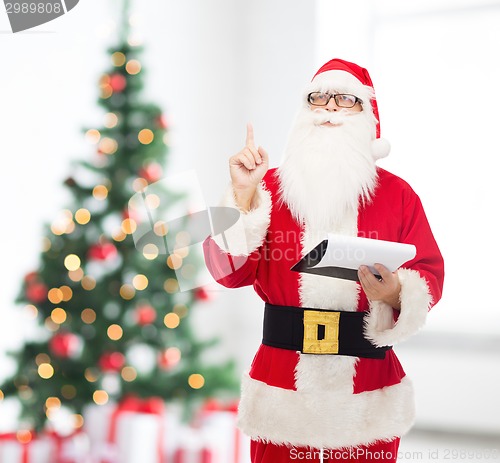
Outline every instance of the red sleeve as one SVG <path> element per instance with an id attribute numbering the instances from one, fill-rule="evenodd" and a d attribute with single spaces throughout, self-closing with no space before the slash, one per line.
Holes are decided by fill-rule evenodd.
<path id="1" fill-rule="evenodd" d="M 203 244 L 204 257 L 207 267 L 214 280 L 225 287 L 234 288 L 253 285 L 256 275 L 259 259 L 259 250 L 255 251 L 248 256 L 234 256 L 222 250 L 210 236 Z"/>
<path id="2" fill-rule="evenodd" d="M 444 261 L 432 232 L 420 199 L 414 191 L 408 188 L 403 196 L 403 216 L 400 241 L 404 243 L 415 244 L 417 251 L 416 257 L 411 261 L 405 264 L 403 267 L 418 271 L 422 277 L 426 280 L 432 299 L 431 305 L 435 304 L 440 300 L 442 293 L 444 278 Z"/>
<path id="3" fill-rule="evenodd" d="M 444 266 L 443 259 L 433 235 L 419 197 L 408 185 L 404 185 L 401 198 L 399 242 L 416 245 L 417 252 L 414 259 L 404 264 L 397 272 L 401 284 L 400 299 L 400 310 L 397 311 L 383 301 L 371 301 L 369 314 L 366 319 L 365 330 L 365 335 L 375 346 L 384 346 L 393 345 L 410 337 L 424 326 L 430 308 L 440 300 L 442 292 L 444 276 Z"/>

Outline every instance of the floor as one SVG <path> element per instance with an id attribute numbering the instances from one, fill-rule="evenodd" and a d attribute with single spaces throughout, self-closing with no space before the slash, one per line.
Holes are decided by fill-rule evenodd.
<path id="1" fill-rule="evenodd" d="M 476 435 L 447 433 L 439 431 L 423 430 L 414 428 L 410 433 L 401 440 L 398 458 L 398 463 L 407 463 L 411 462 L 426 463 L 474 463 L 478 462 L 485 463 L 500 463 L 500 435 Z"/>

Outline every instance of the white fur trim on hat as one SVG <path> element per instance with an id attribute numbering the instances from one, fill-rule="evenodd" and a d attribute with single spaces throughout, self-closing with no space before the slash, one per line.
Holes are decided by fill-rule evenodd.
<path id="1" fill-rule="evenodd" d="M 239 408 L 238 424 L 242 431 L 255 440 L 283 445 L 306 446 L 329 449 L 369 444 L 379 440 L 389 441 L 406 433 L 412 426 L 415 414 L 412 382 L 405 376 L 400 383 L 380 389 L 354 394 L 350 391 L 338 391 L 334 389 L 326 391 L 305 392 L 285 389 L 268 385 L 245 374 L 242 379 L 242 393 Z"/>
<path id="2" fill-rule="evenodd" d="M 431 306 L 432 298 L 426 281 L 421 276 L 418 271 L 407 269 L 399 269 L 397 273 L 401 284 L 401 291 L 400 295 L 401 307 L 398 319 L 394 321 L 394 312 L 392 307 L 385 303 L 380 301 L 372 301 L 370 304 L 370 312 L 366 318 L 365 331 L 365 336 L 375 345 L 379 347 L 393 345 L 406 339 L 415 334 L 418 330 L 424 326 L 428 312 Z"/>
<path id="3" fill-rule="evenodd" d="M 369 103 L 374 96 L 374 91 L 372 87 L 365 85 L 349 72 L 341 70 L 331 70 L 319 73 L 307 87 L 307 93 L 314 91 L 320 91 L 324 92 L 331 91 L 335 91 L 348 93 L 352 93 L 362 99 L 365 103 Z"/>
<path id="4" fill-rule="evenodd" d="M 240 218 L 236 223 L 222 234 L 213 237 L 213 239 L 220 248 L 226 252 L 234 256 L 248 256 L 262 245 L 264 241 L 270 221 L 271 206 L 271 195 L 260 183 L 256 192 L 255 205 L 250 211 L 246 212 L 240 211 Z M 236 203 L 232 186 L 230 185 L 219 206 L 230 207 L 239 209 Z"/>

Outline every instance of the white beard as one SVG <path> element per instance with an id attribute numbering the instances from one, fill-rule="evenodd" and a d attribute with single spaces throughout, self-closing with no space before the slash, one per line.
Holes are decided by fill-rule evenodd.
<path id="1" fill-rule="evenodd" d="M 292 129 L 286 149 L 283 163 L 278 169 L 281 188 L 282 200 L 286 203 L 295 219 L 306 224 L 317 232 L 331 231 L 337 229 L 346 215 L 356 216 L 359 204 L 368 201 L 376 185 L 376 168 L 372 153 L 372 140 L 374 131 L 373 120 L 366 116 L 364 111 L 357 113 L 343 111 L 332 113 L 321 109 L 313 111 L 304 107 L 299 113 Z M 329 121 L 340 126 L 320 126 L 324 121 Z"/>

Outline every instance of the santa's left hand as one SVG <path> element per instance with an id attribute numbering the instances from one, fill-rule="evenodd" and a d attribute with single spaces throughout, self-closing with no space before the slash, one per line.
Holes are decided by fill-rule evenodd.
<path id="1" fill-rule="evenodd" d="M 361 266 L 358 271 L 358 275 L 360 283 L 367 297 L 371 301 L 381 301 L 386 303 L 392 307 L 399 310 L 400 308 L 400 297 L 401 285 L 397 273 L 391 271 L 381 264 L 375 264 L 374 266 L 380 275 L 380 279 L 373 274 L 367 266 Z"/>

